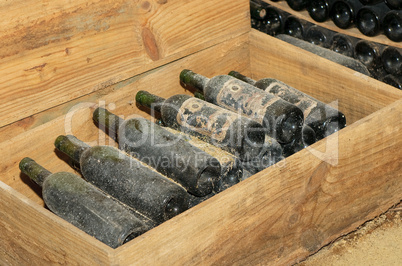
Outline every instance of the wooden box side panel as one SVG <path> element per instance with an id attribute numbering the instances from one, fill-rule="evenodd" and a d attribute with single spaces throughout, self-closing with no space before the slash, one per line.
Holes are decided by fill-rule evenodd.
<path id="1" fill-rule="evenodd" d="M 248 2 L 241 0 L 205 1 L 197 0 L 185 1 L 173 0 L 125 1 L 84 0 L 71 1 L 67 0 L 38 2 L 32 0 L 2 1 L 0 5 L 1 26 L 0 41 L 1 74 L 0 91 L 2 98 L 0 109 L 0 127 L 79 97 L 101 89 L 138 74 L 249 31 L 250 27 Z"/>
<path id="2" fill-rule="evenodd" d="M 326 103 L 337 106 L 345 114 L 348 126 L 349 125 L 386 106 L 398 99 L 402 98 L 402 91 L 350 69 L 320 57 L 311 53 L 253 29 L 250 40 L 251 70 L 255 79 L 265 78 L 269 77 L 278 79 Z"/>
<path id="3" fill-rule="evenodd" d="M 103 244 L 36 204 L 0 181 L 0 230 L 1 234 L 0 249 L 0 264 L 5 265 L 48 265 L 52 264 L 65 265 L 106 265 L 110 264 L 113 249 Z"/>
<path id="4" fill-rule="evenodd" d="M 134 261 L 139 264 L 162 264 L 167 262 L 178 265 L 198 263 L 225 265 L 263 264 L 288 265 L 299 261 L 341 235 L 351 231 L 364 222 L 382 213 L 402 198 L 402 164 L 400 160 L 402 156 L 402 126 L 399 122 L 402 114 L 402 99 L 311 146 L 311 150 L 304 150 L 280 163 L 263 171 L 182 214 L 175 219 L 170 220 L 130 243 L 116 250 L 122 265 L 127 265 Z"/>

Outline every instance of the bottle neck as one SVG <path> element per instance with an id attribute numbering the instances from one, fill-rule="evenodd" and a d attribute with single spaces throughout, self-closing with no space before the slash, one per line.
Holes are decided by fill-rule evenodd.
<path id="1" fill-rule="evenodd" d="M 42 187 L 43 183 L 46 178 L 52 174 L 51 172 L 47 170 L 43 167 L 30 158 L 26 157 L 20 161 L 19 167 L 22 172 L 27 175 L 36 183 L 40 186 Z"/>
<path id="2" fill-rule="evenodd" d="M 236 71 L 232 71 L 227 75 L 234 77 L 247 83 L 253 85 L 257 82 L 256 81 Z"/>
<path id="3" fill-rule="evenodd" d="M 124 122 L 124 119 L 123 119 L 116 115 L 103 108 L 99 107 L 94 111 L 93 116 L 93 120 L 98 124 L 99 128 L 103 129 L 103 130 L 107 131 L 108 135 L 114 139 L 115 140 L 117 140 L 119 128 Z"/>
<path id="4" fill-rule="evenodd" d="M 163 98 L 145 91 L 139 91 L 136 95 L 136 101 L 139 105 L 147 107 L 159 113 L 161 112 L 161 107 L 163 103 L 166 100 Z"/>
<path id="5" fill-rule="evenodd" d="M 187 88 L 192 88 L 204 93 L 204 90 L 209 79 L 188 69 L 184 69 L 180 74 L 180 80 L 183 85 Z"/>
<path id="6" fill-rule="evenodd" d="M 68 136 L 61 135 L 56 139 L 55 143 L 55 147 L 62 152 L 68 156 L 74 161 L 79 163 L 82 153 L 89 148 L 91 147 L 82 141 L 71 135 L 66 135 Z"/>

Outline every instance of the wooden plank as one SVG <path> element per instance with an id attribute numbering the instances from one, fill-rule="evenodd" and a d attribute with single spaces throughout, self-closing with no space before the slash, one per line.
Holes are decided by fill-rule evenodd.
<path id="1" fill-rule="evenodd" d="M 116 146 L 115 142 L 106 137 L 92 122 L 92 106 L 101 105 L 123 117 L 127 117 L 131 115 L 139 115 L 149 118 L 150 116 L 138 108 L 135 103 L 135 95 L 137 90 L 147 90 L 158 94 L 164 98 L 179 93 L 191 93 L 180 87 L 179 76 L 181 70 L 186 67 L 211 75 L 215 75 L 223 71 L 229 72 L 233 66 L 247 72 L 249 68 L 249 57 L 248 34 L 244 34 L 238 37 L 182 59 L 160 67 L 86 96 L 80 98 L 72 102 L 45 112 L 32 118 L 34 122 L 29 125 L 13 124 L 0 131 L 0 151 L 5 158 L 0 166 L 1 175 L 0 180 L 37 203 L 43 205 L 40 195 L 36 189 L 37 187 L 20 175 L 18 164 L 23 157 L 30 156 L 52 172 L 59 171 L 73 171 L 62 159 L 66 159 L 59 153 L 55 153 L 53 142 L 59 134 L 73 134 L 85 141 Z"/>
<path id="2" fill-rule="evenodd" d="M 402 199 L 402 127 L 400 121 L 402 117 L 402 99 L 394 103 L 315 144 L 311 148 L 317 151 L 325 151 L 319 156 L 312 150 L 304 150 L 286 159 L 284 163 L 273 166 L 240 183 L 147 233 L 146 237 L 137 239 L 117 249 L 116 257 L 121 265 L 127 265 L 134 261 L 139 264 L 171 264 L 178 265 L 199 263 L 221 265 L 267 264 L 274 265 L 288 265 L 299 261 L 341 235 L 351 231 L 367 220 L 385 211 Z"/>
<path id="3" fill-rule="evenodd" d="M 10 187 L 0 182 L 0 227 L 1 234 L 0 249 L 0 264 L 5 265 L 48 265 L 53 264 L 66 265 L 106 265 L 110 264 L 110 253 L 114 250 L 63 220 L 42 207 L 34 203 Z"/>
<path id="4" fill-rule="evenodd" d="M 345 115 L 347 119 L 347 124 L 349 125 L 386 106 L 398 99 L 402 98 L 402 91 L 345 67 L 325 59 L 267 35 L 256 30 L 252 30 L 250 40 L 251 70 L 255 79 L 270 77 L 278 79 L 326 103 L 331 103 L 338 104 L 339 108 Z"/>
<path id="5" fill-rule="evenodd" d="M 148 70 L 162 65 L 192 53 L 249 31 L 249 16 L 248 3 L 242 0 L 232 1 L 203 1 L 199 0 L 187 1 L 170 0 L 166 1 L 128 1 L 124 0 L 110 1 L 92 0 L 88 1 L 78 0 L 44 1 L 40 3 L 32 0 L 24 1 L 19 0 L 0 2 L 0 15 L 3 19 L 0 24 L 2 28 L 0 35 L 0 57 L 2 61 L 0 68 L 1 79 L 0 84 L 1 101 L 0 110 L 0 127 L 111 85 Z M 21 12 L 29 7 L 29 13 L 21 17 Z"/>

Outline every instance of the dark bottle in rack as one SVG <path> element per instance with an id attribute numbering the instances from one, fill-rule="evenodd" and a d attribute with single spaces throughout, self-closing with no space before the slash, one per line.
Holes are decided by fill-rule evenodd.
<path id="1" fill-rule="evenodd" d="M 172 96 L 167 99 L 157 96 L 145 91 L 139 91 L 136 95 L 136 102 L 140 105 L 147 107 L 160 114 L 164 125 L 197 137 L 237 156 L 242 160 L 246 160 L 259 154 L 264 141 L 264 130 L 260 124 L 250 119 L 200 99 L 186 95 L 181 94 Z"/>
<path id="2" fill-rule="evenodd" d="M 102 190 L 159 224 L 169 219 L 186 210 L 188 206 L 189 195 L 184 188 L 165 177 L 141 162 L 114 147 L 108 146 L 95 146 L 91 147 L 74 136 L 69 135 L 67 136 L 59 136 L 55 142 L 55 147 L 75 161 L 79 163 L 80 169 L 82 174 L 85 179 Z"/>
<path id="3" fill-rule="evenodd" d="M 394 46 L 387 46 L 383 51 L 381 55 L 382 64 L 383 64 L 385 70 L 389 73 L 396 76 L 401 76 L 402 74 L 402 48 L 392 47 Z"/>
<path id="4" fill-rule="evenodd" d="M 329 48 L 331 44 L 333 33 L 332 31 L 317 25 L 316 25 L 309 27 L 309 28 L 306 33 L 304 38 L 306 41 L 311 43 L 325 48 Z"/>
<path id="5" fill-rule="evenodd" d="M 367 36 L 376 36 L 382 32 L 382 23 L 384 15 L 390 10 L 388 6 L 384 3 L 371 6 L 364 6 L 357 12 L 356 17 L 355 24 L 361 33 Z"/>
<path id="6" fill-rule="evenodd" d="M 324 22 L 328 20 L 329 19 L 330 11 L 331 5 L 332 7 L 333 0 L 311 0 L 307 5 L 307 10 L 309 14 L 312 19 L 318 22 Z"/>
<path id="7" fill-rule="evenodd" d="M 309 0 L 286 0 L 287 3 L 290 8 L 296 11 L 300 11 L 305 9 L 307 5 L 308 1 Z"/>
<path id="8" fill-rule="evenodd" d="M 359 61 L 355 59 L 335 52 L 329 49 L 319 46 L 313 44 L 303 40 L 284 34 L 280 34 L 274 37 L 284 41 L 296 46 L 307 51 L 315 54 L 334 62 L 344 66 L 352 69 L 365 75 L 371 76 L 369 71 L 365 65 Z"/>
<path id="9" fill-rule="evenodd" d="M 67 172 L 63 172 L 51 173 L 33 160 L 29 158 L 25 158 L 20 161 L 19 167 L 21 171 L 27 175 L 42 188 L 42 197 L 47 207 L 55 214 L 92 236 L 113 248 L 120 246 L 125 243 L 148 230 L 153 226 L 145 223 L 139 217 L 140 215 L 131 210 L 77 175 Z"/>
<path id="10" fill-rule="evenodd" d="M 352 26 L 355 20 L 355 17 L 359 9 L 363 6 L 359 1 L 355 0 L 338 0 L 333 2 L 333 4 L 330 11 L 330 17 L 337 27 L 344 29 L 346 29 Z"/>
<path id="11" fill-rule="evenodd" d="M 358 39 L 352 36 L 340 33 L 337 33 L 333 35 L 331 43 L 330 49 L 336 52 L 344 55 L 350 57 L 354 57 L 354 49 L 356 42 L 357 44 Z"/>
<path id="12" fill-rule="evenodd" d="M 374 69 L 379 68 L 382 66 L 381 57 L 382 50 L 384 49 L 384 46 L 380 44 L 373 42 L 365 40 L 360 40 L 356 43 L 354 53 L 354 57 L 361 62 L 369 69 Z"/>
<path id="13" fill-rule="evenodd" d="M 386 36 L 391 40 L 395 42 L 402 42 L 402 10 L 392 10 L 386 14 L 383 20 L 383 31 Z"/>
<path id="14" fill-rule="evenodd" d="M 402 90 L 402 76 L 395 76 L 391 74 L 389 74 L 385 76 L 381 79 L 381 81 L 399 89 Z"/>
<path id="15" fill-rule="evenodd" d="M 159 172 L 183 186 L 188 192 L 196 196 L 204 196 L 211 193 L 214 188 L 214 184 L 218 183 L 221 169 L 218 160 L 210 155 L 192 145 L 187 141 L 179 137 L 160 126 L 144 118 L 137 117 L 125 120 L 103 108 L 97 108 L 93 114 L 93 118 L 100 128 L 105 128 L 109 135 L 118 137 L 114 138 L 118 143 L 120 149 L 149 165 Z"/>
<path id="16" fill-rule="evenodd" d="M 384 0 L 384 1 L 390 8 L 398 10 L 402 9 L 402 1 L 400 0 Z"/>
<path id="17" fill-rule="evenodd" d="M 287 157 L 307 147 L 316 142 L 316 135 L 314 130 L 309 126 L 305 124 L 303 127 L 302 134 L 302 138 L 293 140 L 292 142 L 284 145 L 282 145 L 284 158 L 285 157 Z"/>
<path id="18" fill-rule="evenodd" d="M 266 17 L 266 11 L 265 7 L 261 4 L 253 1 L 250 1 L 250 14 L 251 18 L 259 20 L 264 20 Z"/>
<path id="19" fill-rule="evenodd" d="M 256 81 L 249 78 L 235 71 L 231 71 L 229 74 L 244 81 L 254 85 L 260 89 L 276 95 L 289 102 L 296 105 L 303 111 L 305 119 L 305 124 L 314 130 L 317 141 L 345 127 L 346 125 L 346 120 L 345 115 L 338 110 L 322 102 L 278 80 L 270 78 L 266 78 Z M 309 142 L 310 137 L 306 137 L 306 142 Z M 306 136 L 309 136 L 307 127 L 306 132 Z"/>
<path id="20" fill-rule="evenodd" d="M 267 92 L 262 92 L 257 88 L 243 81 L 228 75 L 219 75 L 210 79 L 206 77 L 186 69 L 180 73 L 180 80 L 185 87 L 198 90 L 203 92 L 205 99 L 209 102 L 248 117 L 254 120 L 262 125 L 268 135 L 274 138 L 280 143 L 289 143 L 295 138 L 301 135 L 303 120 L 303 113 L 299 108 L 275 95 Z"/>
<path id="21" fill-rule="evenodd" d="M 266 16 L 265 21 L 266 25 L 265 27 L 266 33 L 273 36 L 277 34 L 279 34 L 283 32 L 285 17 L 286 19 L 286 13 L 279 9 L 273 6 L 269 5 L 266 9 Z"/>
<path id="22" fill-rule="evenodd" d="M 286 18 L 284 26 L 284 34 L 286 34 L 295 37 L 295 38 L 304 39 L 305 33 L 309 27 L 313 26 L 314 24 L 307 21 L 299 18 L 293 15 L 291 15 Z"/>

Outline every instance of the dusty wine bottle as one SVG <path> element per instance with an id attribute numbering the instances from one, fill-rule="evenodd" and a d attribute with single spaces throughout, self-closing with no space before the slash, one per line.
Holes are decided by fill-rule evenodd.
<path id="1" fill-rule="evenodd" d="M 190 193 L 196 196 L 204 196 L 211 193 L 220 176 L 221 169 L 218 160 L 183 139 L 168 131 L 164 128 L 144 118 L 137 117 L 125 120 L 103 108 L 98 107 L 93 114 L 93 120 L 102 128 L 107 128 L 112 136 L 117 136 L 116 141 L 118 142 L 119 148 L 150 166 L 169 178 L 180 184 Z"/>
<path id="2" fill-rule="evenodd" d="M 91 147 L 85 143 L 71 135 L 65 136 L 61 135 L 55 141 L 56 148 L 74 160 L 79 162 L 81 173 L 85 179 L 102 190 L 159 224 L 171 218 L 184 211 L 188 208 L 188 194 L 182 187 L 168 179 L 136 159 L 113 147 L 109 146 L 95 146 Z"/>
<path id="3" fill-rule="evenodd" d="M 217 159 L 219 162 L 221 170 L 220 178 L 216 180 L 216 184 L 214 186 L 214 192 L 218 193 L 240 182 L 243 175 L 243 170 L 239 158 L 209 143 L 203 141 L 195 137 L 174 129 L 167 127 L 166 126 L 166 130 L 182 138 L 187 141 L 192 145 L 198 148 Z"/>
<path id="4" fill-rule="evenodd" d="M 306 41 L 301 40 L 288 35 L 280 34 L 275 37 L 298 47 L 305 50 L 320 56 L 334 62 L 344 66 L 352 69 L 363 74 L 370 76 L 370 72 L 364 64 L 359 61 L 354 59 L 335 52 L 329 49 L 312 44 Z"/>
<path id="5" fill-rule="evenodd" d="M 283 152 L 283 156 L 286 157 L 292 155 L 316 142 L 316 136 L 315 132 L 310 126 L 306 125 L 303 126 L 302 134 L 302 138 L 293 140 L 292 142 L 284 145 L 282 145 Z"/>
<path id="6" fill-rule="evenodd" d="M 401 90 L 402 90 L 402 76 L 395 76 L 391 74 L 387 74 L 389 75 L 385 75 L 381 80 L 383 82 L 387 84 L 397 88 Z"/>
<path id="7" fill-rule="evenodd" d="M 145 91 L 139 91 L 136 95 L 136 102 L 140 105 L 145 106 L 161 114 L 162 121 L 167 126 L 197 137 L 237 156 L 242 160 L 258 155 L 264 141 L 264 130 L 260 124 L 250 119 L 200 99 L 183 94 L 175 95 L 165 100 L 165 99 Z"/>
<path id="8" fill-rule="evenodd" d="M 373 69 L 380 68 L 382 65 L 381 58 L 381 54 L 385 46 L 378 43 L 377 43 L 365 40 L 362 39 L 356 43 L 354 53 L 354 57 L 361 62 L 369 69 Z"/>
<path id="9" fill-rule="evenodd" d="M 27 175 L 42 188 L 42 196 L 46 205 L 52 212 L 80 229 L 111 247 L 115 248 L 142 234 L 151 228 L 150 224 L 146 224 L 130 209 L 73 173 L 65 172 L 52 173 L 47 170 L 30 158 L 26 157 L 20 161 L 19 167 L 22 172 Z"/>
<path id="10" fill-rule="evenodd" d="M 296 11 L 300 11 L 305 9 L 307 5 L 308 1 L 306 0 L 286 0 L 287 3 L 290 8 Z"/>
<path id="11" fill-rule="evenodd" d="M 295 38 L 304 39 L 305 34 L 308 28 L 315 25 L 311 23 L 305 20 L 304 20 L 292 15 L 291 15 L 286 18 L 284 26 L 284 34 L 286 34 L 295 37 Z"/>
<path id="12" fill-rule="evenodd" d="M 278 8 L 270 5 L 266 8 L 266 19 L 265 17 L 266 24 L 266 28 L 265 32 L 270 35 L 274 36 L 283 32 L 284 24 L 284 22 L 286 18 L 286 12 L 284 12 Z"/>
<path id="13" fill-rule="evenodd" d="M 394 46 L 387 46 L 383 51 L 381 55 L 382 65 L 383 63 L 384 68 L 387 72 L 396 76 L 398 76 L 402 75 L 402 48 L 392 47 Z"/>
<path id="14" fill-rule="evenodd" d="M 259 155 L 246 162 L 242 162 L 243 169 L 252 175 L 257 173 L 271 166 L 284 159 L 282 146 L 274 139 L 267 135 L 266 134 L 264 144 L 262 149 Z M 286 145 L 288 144 L 283 144 Z"/>
<path id="15" fill-rule="evenodd" d="M 402 40 L 402 10 L 394 10 L 389 12 L 385 15 L 385 16 L 383 20 L 383 31 L 386 36 L 391 40 L 395 42 L 401 42 Z M 401 0 L 400 5 L 402 5 L 402 1 Z"/>
<path id="16" fill-rule="evenodd" d="M 312 19 L 318 22 L 324 22 L 328 20 L 331 7 L 332 7 L 333 0 L 312 0 L 308 3 L 306 8 L 309 14 Z"/>
<path id="17" fill-rule="evenodd" d="M 370 6 L 365 6 L 359 9 L 356 15 L 355 24 L 360 32 L 365 35 L 370 37 L 375 36 L 381 33 L 382 29 L 382 22 L 385 15 L 390 9 L 386 4 L 382 2 L 382 3 L 376 5 Z"/>
<path id="18" fill-rule="evenodd" d="M 312 25 L 306 32 L 304 40 L 308 42 L 325 48 L 329 48 L 331 44 L 332 37 L 334 33 L 333 31 L 327 29 L 317 25 Z"/>
<path id="19" fill-rule="evenodd" d="M 344 29 L 346 29 L 354 25 L 355 18 L 358 11 L 363 5 L 358 1 L 354 0 L 338 0 L 333 2 L 333 4 L 330 11 L 330 17 L 337 27 Z"/>
<path id="20" fill-rule="evenodd" d="M 274 139 L 267 135 L 265 135 L 265 141 L 263 145 L 259 155 L 246 161 L 241 163 L 243 167 L 243 177 L 245 172 L 249 175 L 254 174 L 280 161 L 284 158 L 282 154 L 282 148 L 280 144 Z M 202 95 L 202 99 L 204 97 L 201 92 L 196 95 Z M 218 155 L 221 152 L 217 152 Z M 246 177 L 243 178 L 246 179 Z"/>
<path id="21" fill-rule="evenodd" d="M 384 1 L 391 9 L 395 9 L 398 10 L 402 9 L 402 1 L 400 0 L 384 0 Z"/>
<path id="22" fill-rule="evenodd" d="M 339 33 L 337 33 L 333 35 L 330 48 L 332 50 L 335 52 L 342 54 L 349 57 L 354 57 L 354 48 L 358 40 L 357 38 L 345 34 Z"/>
<path id="23" fill-rule="evenodd" d="M 261 4 L 254 1 L 250 1 L 250 17 L 259 20 L 264 20 L 266 17 L 266 11 L 265 7 Z"/>
<path id="24" fill-rule="evenodd" d="M 261 79 L 257 81 L 251 79 L 235 71 L 231 71 L 229 75 L 248 82 L 258 88 L 273 94 L 277 95 L 283 99 L 299 107 L 303 111 L 305 119 L 305 124 L 314 130 L 317 141 L 345 127 L 346 125 L 346 120 L 345 115 L 338 110 L 292 87 L 276 79 L 268 78 Z M 308 137 L 305 143 L 312 143 Z M 306 134 L 306 137 L 310 135 Z M 298 140 L 303 138 L 299 138 Z"/>
<path id="25" fill-rule="evenodd" d="M 302 111 L 297 107 L 272 94 L 266 92 L 262 92 L 257 88 L 247 83 L 228 75 L 222 75 L 216 76 L 210 79 L 205 77 L 190 70 L 185 69 L 180 74 L 180 79 L 183 85 L 187 88 L 192 88 L 203 92 L 206 101 L 222 107 L 239 113 L 252 119 L 261 124 L 265 129 L 267 134 L 281 143 L 288 143 L 300 135 L 304 119 Z"/>

